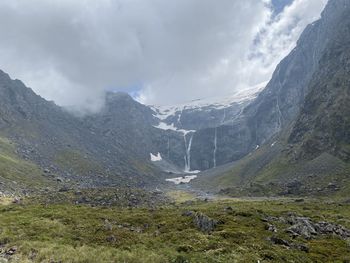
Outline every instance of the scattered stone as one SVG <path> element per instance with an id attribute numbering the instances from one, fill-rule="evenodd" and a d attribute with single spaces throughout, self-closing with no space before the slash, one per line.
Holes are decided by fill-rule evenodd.
<path id="1" fill-rule="evenodd" d="M 63 182 L 63 179 L 59 177 L 57 177 L 56 180 L 58 182 Z"/>
<path id="2" fill-rule="evenodd" d="M 346 239 L 350 238 L 350 230 L 343 227 L 343 226 L 327 222 L 322 221 L 317 223 L 313 222 L 310 218 L 306 217 L 299 216 L 294 213 L 288 213 L 287 216 L 281 217 L 266 217 L 261 220 L 264 222 L 270 223 L 273 222 L 279 222 L 291 225 L 285 231 L 290 234 L 293 238 L 295 238 L 300 236 L 306 239 L 311 239 L 319 235 L 333 235 L 337 236 L 342 239 Z"/>
<path id="3" fill-rule="evenodd" d="M 291 245 L 291 243 L 286 240 L 276 237 L 271 237 L 269 240 L 274 244 L 278 245 L 282 245 L 288 247 L 292 246 Z"/>
<path id="4" fill-rule="evenodd" d="M 21 200 L 20 198 L 15 197 L 12 202 L 14 204 L 19 204 Z"/>
<path id="5" fill-rule="evenodd" d="M 274 244 L 284 246 L 287 248 L 297 249 L 298 250 L 308 253 L 309 251 L 309 247 L 307 245 L 303 244 L 299 244 L 293 243 L 289 241 L 276 237 L 274 237 L 274 236 L 268 239 Z"/>
<path id="6" fill-rule="evenodd" d="M 292 244 L 292 248 L 308 253 L 309 251 L 309 247 L 307 245 L 303 244 Z"/>
<path id="7" fill-rule="evenodd" d="M 31 250 L 28 257 L 30 260 L 34 261 L 38 254 L 38 251 L 34 249 L 31 249 Z"/>
<path id="8" fill-rule="evenodd" d="M 105 218 L 104 225 L 105 230 L 110 231 L 114 230 L 113 229 L 113 225 L 108 221 L 110 220 L 106 219 Z"/>
<path id="9" fill-rule="evenodd" d="M 75 191 L 74 194 L 75 195 L 77 196 L 82 195 L 82 192 L 78 190 L 79 191 Z"/>
<path id="10" fill-rule="evenodd" d="M 277 231 L 277 227 L 269 223 L 266 225 L 265 226 L 265 230 L 276 233 Z"/>
<path id="11" fill-rule="evenodd" d="M 310 218 L 302 217 L 293 217 L 290 222 L 292 223 L 292 226 L 285 231 L 294 237 L 301 236 L 305 238 L 306 239 L 311 239 L 313 235 L 314 236 L 315 236 L 319 233 L 316 232 L 314 224 L 313 225 L 309 219 Z"/>
<path id="12" fill-rule="evenodd" d="M 233 211 L 233 208 L 230 206 L 226 207 L 225 207 L 224 211 L 226 212 L 230 212 Z"/>
<path id="13" fill-rule="evenodd" d="M 111 235 L 107 237 L 106 240 L 107 242 L 111 243 L 115 243 L 117 240 L 117 238 L 113 235 Z"/>
<path id="14" fill-rule="evenodd" d="M 280 219 L 277 217 L 268 216 L 261 219 L 263 222 L 272 222 L 277 221 Z"/>
<path id="15" fill-rule="evenodd" d="M 0 239 L 0 247 L 2 247 L 9 243 L 10 243 L 10 239 L 6 238 L 2 239 Z"/>
<path id="16" fill-rule="evenodd" d="M 192 216 L 196 213 L 192 211 L 186 211 L 182 213 L 182 216 L 188 216 L 186 217 Z"/>
<path id="17" fill-rule="evenodd" d="M 6 250 L 5 252 L 5 256 L 14 256 L 12 255 L 16 254 L 17 250 L 17 247 L 15 246 L 13 247 L 12 247 Z"/>
<path id="18" fill-rule="evenodd" d="M 62 192 L 68 192 L 69 190 L 68 186 L 64 186 L 62 187 L 57 191 Z"/>
<path id="19" fill-rule="evenodd" d="M 188 253 L 189 252 L 193 251 L 194 249 L 192 246 L 188 245 L 182 245 L 177 248 L 177 252 L 181 253 L 182 252 Z"/>

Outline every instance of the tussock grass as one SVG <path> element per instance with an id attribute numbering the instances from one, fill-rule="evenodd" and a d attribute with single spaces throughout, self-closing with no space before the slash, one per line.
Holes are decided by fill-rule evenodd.
<path id="1" fill-rule="evenodd" d="M 350 259 L 350 247 L 348 242 L 331 236 L 324 236 L 311 240 L 300 239 L 292 240 L 282 229 L 287 226 L 277 222 L 278 233 L 274 234 L 265 229 L 265 223 L 261 219 L 267 216 L 280 216 L 292 211 L 300 215 L 311 217 L 315 221 L 327 221 L 337 223 L 350 228 L 350 206 L 346 204 L 328 203 L 313 200 L 297 203 L 292 200 L 262 200 L 258 201 L 232 200 L 220 200 L 209 202 L 198 201 L 191 204 L 179 204 L 151 209 L 145 208 L 130 209 L 64 205 L 52 205 L 22 204 L 0 205 L 0 243 L 4 244 L 4 249 L 18 246 L 18 251 L 15 255 L 20 262 L 255 262 L 259 261 L 264 262 L 344 262 Z M 191 210 L 201 212 L 222 223 L 210 234 L 205 234 L 198 230 L 190 217 L 182 216 L 183 212 Z M 294 242 L 309 245 L 310 253 L 273 244 L 267 239 L 273 235 Z"/>

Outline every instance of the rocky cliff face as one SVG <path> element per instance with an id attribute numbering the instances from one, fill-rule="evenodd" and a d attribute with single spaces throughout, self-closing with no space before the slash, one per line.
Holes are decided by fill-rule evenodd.
<path id="1" fill-rule="evenodd" d="M 305 102 L 289 137 L 288 142 L 294 146 L 294 158 L 297 160 L 314 158 L 325 152 L 332 154 L 346 161 L 350 161 L 350 57 L 350 3 L 346 1 L 331 2 L 325 12 L 326 15 L 332 15 L 335 11 L 338 17 L 337 21 L 334 25 L 334 31 L 319 63 L 318 69 L 315 73 L 310 83 L 310 91 L 307 96 Z"/>
<path id="2" fill-rule="evenodd" d="M 348 175 L 350 170 L 349 157 L 350 99 L 349 95 L 350 89 L 350 48 L 350 1 L 342 1 L 330 0 L 320 20 L 309 26 L 303 34 L 295 50 L 278 66 L 272 79 L 267 87 L 252 104 L 245 109 L 244 114 L 247 119 L 248 127 L 257 143 L 262 143 L 258 149 L 226 169 L 205 173 L 197 183 L 200 187 L 229 188 L 225 192 L 237 195 L 248 194 L 254 195 L 283 194 L 323 195 L 330 194 L 347 195 L 350 184 L 350 179 Z M 282 99 L 282 94 L 290 95 Z M 255 123 L 257 129 L 252 129 Z"/>
<path id="3" fill-rule="evenodd" d="M 349 2 L 343 1 L 330 1 L 322 14 L 322 18 L 307 27 L 301 36 L 296 47 L 277 67 L 273 75 L 271 80 L 266 87 L 253 102 L 246 107 L 243 112 L 235 117 L 230 125 L 224 124 L 219 127 L 203 129 L 195 134 L 193 140 L 193 169 L 203 170 L 214 167 L 213 157 L 216 156 L 216 165 L 223 164 L 238 160 L 259 147 L 288 126 L 295 120 L 301 108 L 310 89 L 310 82 L 315 72 L 319 67 L 319 61 L 323 56 L 326 49 L 332 41 L 341 21 L 342 14 L 348 13 Z M 214 156 L 214 148 L 216 153 Z"/>
<path id="4" fill-rule="evenodd" d="M 247 153 L 248 149 L 238 141 L 239 146 L 235 148 L 235 143 L 222 145 L 223 131 L 223 127 L 236 127 L 235 124 L 240 117 L 244 108 L 254 100 L 263 87 L 258 86 L 242 93 L 237 93 L 221 101 L 199 100 L 183 105 L 164 107 L 152 107 L 155 116 L 158 121 L 157 128 L 166 131 L 166 134 L 179 135 L 181 139 L 175 140 L 173 136 L 170 140 L 167 148 L 159 151 L 167 159 L 179 167 L 189 171 L 198 170 L 205 170 L 232 160 L 232 153 L 237 158 Z M 155 147 L 161 147 L 161 144 L 156 144 Z M 222 149 L 226 147 L 226 152 Z M 242 138 L 245 136 L 238 135 Z"/>

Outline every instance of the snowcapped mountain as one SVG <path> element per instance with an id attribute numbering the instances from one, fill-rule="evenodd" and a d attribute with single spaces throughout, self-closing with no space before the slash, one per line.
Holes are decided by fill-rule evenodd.
<path id="1" fill-rule="evenodd" d="M 192 173 L 201 170 L 205 170 L 216 166 L 216 163 L 221 164 L 225 162 L 220 156 L 217 159 L 218 139 L 221 135 L 218 131 L 218 127 L 223 126 L 233 126 L 241 116 L 244 109 L 255 99 L 265 86 L 265 82 L 261 84 L 238 92 L 226 97 L 198 99 L 184 104 L 168 106 L 157 106 L 153 105 L 148 107 L 153 111 L 154 122 L 153 127 L 162 132 L 168 136 L 166 142 L 158 140 L 153 146 L 158 149 L 151 154 L 154 156 L 159 152 L 164 158 L 163 162 L 169 162 L 176 165 L 185 173 Z M 246 149 L 244 149 L 242 154 L 247 154 Z M 205 162 L 198 163 L 199 158 Z M 193 145 L 197 149 L 193 152 Z M 231 161 L 231 154 L 228 160 Z M 214 129 L 214 134 L 210 129 Z M 158 131 L 152 131 L 156 134 Z M 197 161 L 193 162 L 194 158 Z M 207 138 L 212 136 L 214 138 Z"/>
<path id="2" fill-rule="evenodd" d="M 194 100 L 187 103 L 177 105 L 163 106 L 153 105 L 149 107 L 154 111 L 154 117 L 159 120 L 158 125 L 153 126 L 163 130 L 171 130 L 180 132 L 186 134 L 200 129 L 217 126 L 232 122 L 237 117 L 244 107 L 257 97 L 257 96 L 266 85 L 266 83 L 263 83 L 232 94 L 224 98 L 220 97 L 207 98 Z"/>

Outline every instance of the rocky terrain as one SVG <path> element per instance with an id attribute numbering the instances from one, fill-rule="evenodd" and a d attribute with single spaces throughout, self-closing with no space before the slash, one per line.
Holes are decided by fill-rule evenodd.
<path id="1" fill-rule="evenodd" d="M 260 145 L 255 150 L 241 160 L 226 167 L 204 173 L 202 177 L 194 183 L 199 187 L 221 189 L 224 193 L 238 195 L 330 195 L 347 196 L 350 183 L 349 174 L 349 108 L 349 41 L 350 37 L 349 30 L 350 21 L 349 17 L 350 7 L 347 1 L 329 1 L 320 20 L 307 27 L 300 39 L 297 46 L 286 59 L 281 62 L 268 85 L 252 103 L 243 111 L 248 127 L 256 125 L 257 129 L 249 129 L 251 134 L 256 140 L 254 144 Z"/>
<path id="2" fill-rule="evenodd" d="M 168 204 L 164 203 L 153 207 L 146 204 L 135 207 L 89 203 L 74 203 L 68 198 L 57 203 L 44 203 L 40 200 L 31 199 L 10 204 L 0 203 L 0 261 L 7 262 L 156 262 L 300 262 L 345 262 L 349 260 L 350 251 L 348 242 L 350 234 L 349 216 L 350 208 L 348 203 L 317 200 L 284 199 L 278 200 L 240 200 L 206 201 L 190 200 Z"/>

